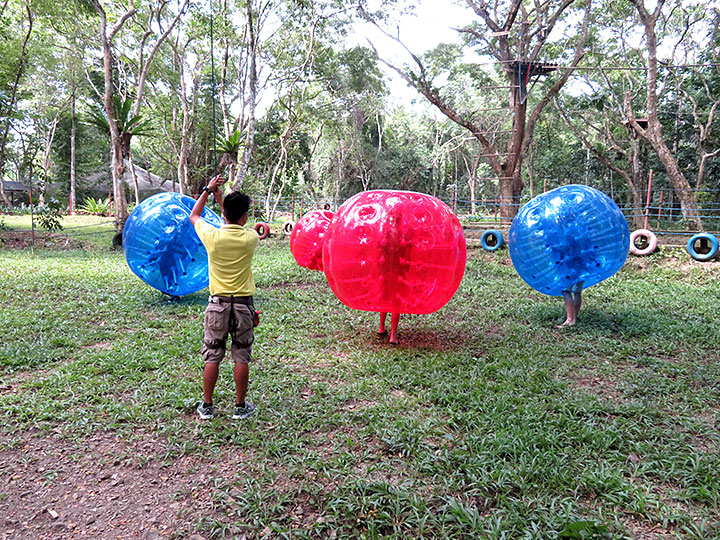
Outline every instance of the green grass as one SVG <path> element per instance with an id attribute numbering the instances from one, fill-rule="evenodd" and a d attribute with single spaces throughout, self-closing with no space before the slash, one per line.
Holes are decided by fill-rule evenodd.
<path id="1" fill-rule="evenodd" d="M 250 393 L 260 412 L 247 422 L 235 423 L 227 417 L 234 400 L 229 361 L 223 364 L 215 400 L 224 416 L 199 424 L 183 403 L 200 395 L 202 363 L 199 354 L 206 290 L 171 302 L 132 276 L 121 253 L 108 250 L 113 226 L 104 223 L 95 236 L 82 236 L 90 227 L 65 230 L 86 242 L 102 238 L 85 249 L 0 252 L 0 367 L 3 383 L 16 389 L 0 396 L 0 428 L 13 439 L 30 430 L 57 431 L 81 441 L 97 430 L 129 435 L 141 427 L 165 436 L 169 461 L 187 453 L 220 453 L 230 446 L 254 456 L 232 481 L 217 478 L 213 513 L 197 525 L 209 536 L 380 538 L 631 538 L 652 530 L 664 532 L 663 538 L 707 539 L 720 537 L 720 435 L 718 429 L 720 394 L 720 276 L 716 264 L 706 265 L 666 254 L 630 261 L 618 275 L 586 291 L 579 326 L 559 332 L 553 327 L 563 319 L 562 301 L 531 291 L 514 272 L 505 249 L 494 254 L 471 248 L 465 278 L 453 300 L 436 314 L 401 318 L 399 348 L 375 339 L 376 315 L 347 309 L 334 297 L 321 274 L 296 266 L 284 238 L 261 242 L 254 263 L 262 325 L 257 329 Z M 10 216 L 5 225 L 20 227 Z"/>

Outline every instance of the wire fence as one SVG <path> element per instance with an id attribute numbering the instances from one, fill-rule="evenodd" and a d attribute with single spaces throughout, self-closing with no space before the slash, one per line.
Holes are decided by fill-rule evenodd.
<path id="1" fill-rule="evenodd" d="M 631 229 L 636 228 L 637 223 L 642 222 L 644 228 L 650 229 L 657 233 L 672 234 L 687 234 L 686 227 L 687 221 L 677 197 L 668 198 L 673 190 L 664 189 L 658 194 L 652 194 L 649 204 L 642 206 L 631 205 L 617 201 Z M 529 201 L 528 197 L 515 197 L 518 202 L 506 203 L 499 197 L 474 199 L 448 196 L 440 197 L 462 221 L 473 223 L 503 225 L 509 225 L 508 219 L 503 219 L 503 208 L 512 207 L 513 211 L 507 213 L 512 214 Z M 281 199 L 277 204 L 274 218 L 281 221 L 286 220 L 296 221 L 308 211 L 326 209 L 335 212 L 346 199 L 324 198 L 317 201 L 308 198 L 296 196 Z M 702 194 L 715 194 L 718 200 L 702 201 L 697 204 L 696 212 L 692 212 L 687 218 L 699 218 L 707 232 L 720 231 L 720 190 L 702 190 Z M 250 215 L 251 220 L 266 218 L 261 210 L 265 199 L 253 197 L 254 205 Z M 647 198 L 647 190 L 641 192 L 643 200 Z"/>
<path id="2" fill-rule="evenodd" d="M 657 234 L 678 235 L 688 235 L 688 223 L 674 189 L 663 188 L 655 192 L 641 191 L 640 196 L 647 204 L 640 206 L 616 200 L 631 229 L 637 229 L 639 224 Z M 514 215 L 518 209 L 529 201 L 530 197 L 526 195 L 513 198 L 515 202 L 507 203 L 500 196 L 475 198 L 459 197 L 452 195 L 440 197 L 463 222 L 500 227 L 509 227 L 510 221 L 504 214 Z M 315 200 L 307 196 L 295 195 L 274 201 L 274 221 L 295 221 L 311 210 L 329 210 L 334 212 L 347 200 L 346 198 L 324 197 Z M 701 220 L 704 230 L 713 234 L 720 234 L 720 189 L 703 189 L 695 192 L 697 203 L 696 212 L 689 216 L 691 220 L 696 217 Z M 249 217 L 251 222 L 263 221 L 267 220 L 264 209 L 266 200 L 264 195 L 251 195 L 252 201 Z M 63 227 L 68 231 L 103 226 L 98 224 Z M 2 208 L 7 212 L 30 213 L 28 205 L 21 208 Z M 511 212 L 503 212 L 507 207 L 513 207 Z M 92 234 L 103 234 L 101 230 Z"/>

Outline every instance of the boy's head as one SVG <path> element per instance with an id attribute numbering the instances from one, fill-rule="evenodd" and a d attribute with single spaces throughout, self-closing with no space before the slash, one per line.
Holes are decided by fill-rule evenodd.
<path id="1" fill-rule="evenodd" d="M 223 210 L 224 216 L 228 223 L 234 224 L 238 224 L 248 211 L 250 206 L 251 199 L 247 194 L 237 191 L 233 191 L 224 198 L 223 205 Z"/>

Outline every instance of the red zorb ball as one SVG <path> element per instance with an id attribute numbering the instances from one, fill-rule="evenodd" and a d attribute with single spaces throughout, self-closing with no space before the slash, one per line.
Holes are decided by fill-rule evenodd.
<path id="1" fill-rule="evenodd" d="M 290 249 L 296 261 L 300 266 L 313 270 L 323 270 L 322 252 L 323 240 L 327 230 L 335 214 L 329 211 L 310 211 L 299 219 L 293 228 L 290 239 Z"/>
<path id="2" fill-rule="evenodd" d="M 460 222 L 447 205 L 435 197 L 415 192 L 378 190 L 359 193 L 348 200 L 340 207 L 325 237 L 323 248 L 323 267 L 331 289 L 344 304 L 355 309 L 376 312 L 426 314 L 437 311 L 451 299 L 462 280 L 466 263 L 466 243 Z"/>

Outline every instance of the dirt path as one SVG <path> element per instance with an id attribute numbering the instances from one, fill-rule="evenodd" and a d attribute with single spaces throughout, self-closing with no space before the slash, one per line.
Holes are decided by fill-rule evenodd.
<path id="1" fill-rule="evenodd" d="M 181 538 L 192 540 L 204 540 L 196 528 L 200 517 L 220 518 L 213 509 L 211 502 L 213 480 L 221 476 L 230 481 L 242 468 L 242 455 L 225 451 L 223 455 L 204 461 L 197 455 L 167 458 L 165 441 L 151 433 L 139 432 L 129 441 L 120 439 L 115 433 L 97 433 L 77 442 L 63 438 L 58 434 L 31 433 L 18 436 L 0 435 L 0 539 L 67 539 L 71 538 L 114 539 L 128 538 L 141 539 Z M 224 467 L 214 470 L 214 463 L 222 463 Z"/>

